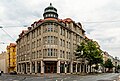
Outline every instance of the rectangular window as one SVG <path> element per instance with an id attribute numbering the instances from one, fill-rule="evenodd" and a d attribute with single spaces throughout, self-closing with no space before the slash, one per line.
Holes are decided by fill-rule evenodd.
<path id="1" fill-rule="evenodd" d="M 69 43 L 68 48 L 70 48 L 70 41 Z"/>
<path id="2" fill-rule="evenodd" d="M 34 46 L 33 45 L 33 41 L 32 44 L 32 49 Z"/>
<path id="3" fill-rule="evenodd" d="M 54 48 L 54 56 L 56 56 L 56 50 Z"/>
<path id="4" fill-rule="evenodd" d="M 60 27 L 60 35 L 62 35 L 62 27 Z"/>
<path id="5" fill-rule="evenodd" d="M 65 58 L 65 54 L 63 50 L 63 58 Z"/>
<path id="6" fill-rule="evenodd" d="M 48 25 L 48 32 L 53 32 L 53 25 Z"/>
<path id="7" fill-rule="evenodd" d="M 65 40 L 63 40 L 63 47 L 65 47 Z"/>
<path id="8" fill-rule="evenodd" d="M 55 38 L 54 42 L 55 40 L 55 45 L 59 44 L 58 43 L 58 38 L 56 36 Z"/>
<path id="9" fill-rule="evenodd" d="M 39 47 L 41 44 L 41 39 L 39 39 Z"/>
<path id="10" fill-rule="evenodd" d="M 39 47 L 39 40 L 37 40 L 37 47 Z"/>
<path id="11" fill-rule="evenodd" d="M 60 50 L 60 58 L 62 58 L 62 50 Z"/>
<path id="12" fill-rule="evenodd" d="M 62 39 L 60 39 L 60 46 L 62 46 Z"/>
<path id="13" fill-rule="evenodd" d="M 37 34 L 41 35 L 41 27 L 39 27 L 39 33 Z"/>
<path id="14" fill-rule="evenodd" d="M 48 43 L 52 42 L 51 41 L 51 37 L 49 35 L 48 37 Z"/>
<path id="15" fill-rule="evenodd" d="M 70 51 L 68 57 L 70 60 Z"/>
<path id="16" fill-rule="evenodd" d="M 53 25 L 51 25 L 51 32 L 53 32 Z"/>
<path id="17" fill-rule="evenodd" d="M 34 49 L 36 46 L 36 44 L 34 40 Z"/>
<path id="18" fill-rule="evenodd" d="M 37 27 L 37 37 L 39 34 L 39 29 Z"/>
<path id="19" fill-rule="evenodd" d="M 67 43 L 67 49 L 69 47 L 68 44 L 68 40 Z"/>
<path id="20" fill-rule="evenodd" d="M 51 49 L 51 56 L 53 56 L 53 49 Z"/>
<path id="21" fill-rule="evenodd" d="M 49 43 L 47 41 L 47 37 L 44 37 L 44 44 L 45 44 Z"/>
<path id="22" fill-rule="evenodd" d="M 51 50 L 49 48 L 48 50 L 48 56 L 52 55 L 51 54 Z"/>
<path id="23" fill-rule="evenodd" d="M 35 29 L 34 31 L 34 39 L 35 37 Z"/>
<path id="24" fill-rule="evenodd" d="M 35 52 L 34 51 L 35 59 L 37 58 L 37 53 Z"/>
<path id="25" fill-rule="evenodd" d="M 68 60 L 68 52 L 66 52 L 66 57 Z"/>
<path id="26" fill-rule="evenodd" d="M 43 56 L 45 56 L 45 49 L 43 49 Z"/>
<path id="27" fill-rule="evenodd" d="M 51 36 L 51 44 L 53 44 L 53 36 Z"/>
<path id="28" fill-rule="evenodd" d="M 67 31 L 67 39 L 68 37 L 68 29 Z"/>
<path id="29" fill-rule="evenodd" d="M 55 54 L 56 52 L 55 56 L 57 56 L 57 52 L 58 53 L 56 48 Z"/>
<path id="30" fill-rule="evenodd" d="M 50 32 L 50 30 L 52 29 L 48 28 L 48 32 Z"/>
<path id="31" fill-rule="evenodd" d="M 44 33 L 47 32 L 47 26 L 45 26 L 44 25 L 43 30 Z"/>
<path id="32" fill-rule="evenodd" d="M 39 59 L 41 56 L 41 50 L 39 50 Z"/>
<path id="33" fill-rule="evenodd" d="M 45 49 L 45 54 L 43 55 L 47 56 L 47 49 Z"/>
<path id="34" fill-rule="evenodd" d="M 34 56 L 34 60 L 35 58 L 35 52 L 33 52 L 34 54 L 33 53 Z"/>
<path id="35" fill-rule="evenodd" d="M 37 59 L 39 56 L 39 52 L 37 50 Z"/>
<path id="36" fill-rule="evenodd" d="M 54 32 L 57 32 L 58 30 L 58 29 L 57 25 L 54 25 Z"/>
<path id="37" fill-rule="evenodd" d="M 65 29 L 63 29 L 62 35 L 65 36 Z"/>
<path id="38" fill-rule="evenodd" d="M 70 40 L 70 31 L 69 33 L 69 37 L 68 37 Z"/>
<path id="39" fill-rule="evenodd" d="M 34 38 L 34 32 L 32 30 L 32 38 Z"/>

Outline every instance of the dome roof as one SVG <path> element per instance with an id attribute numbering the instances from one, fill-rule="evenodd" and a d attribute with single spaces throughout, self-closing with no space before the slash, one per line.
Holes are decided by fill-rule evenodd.
<path id="1" fill-rule="evenodd" d="M 46 8 L 45 8 L 43 16 L 44 16 L 44 19 L 49 18 L 56 18 L 57 19 L 58 18 L 57 9 L 51 5 L 53 4 L 51 3 L 50 2 L 50 6 L 49 6 Z"/>

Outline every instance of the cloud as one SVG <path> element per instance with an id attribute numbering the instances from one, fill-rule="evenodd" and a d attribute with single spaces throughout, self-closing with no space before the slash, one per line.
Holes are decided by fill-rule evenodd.
<path id="1" fill-rule="evenodd" d="M 120 11 L 120 1 L 118 0 L 112 1 L 114 0 L 76 0 L 78 1 L 72 0 L 30 0 L 10 0 L 12 1 L 6 0 L 4 0 L 0 2 L 0 25 L 4 27 L 4 28 L 10 35 L 16 39 L 18 38 L 18 34 L 20 33 L 22 29 L 27 29 L 22 26 L 24 25 L 28 25 L 30 26 L 33 22 L 43 18 L 44 9 L 48 6 L 49 6 L 50 1 L 53 5 L 53 6 L 57 8 L 60 20 L 68 17 L 73 19 L 76 22 L 81 22 L 86 32 L 86 35 L 90 38 L 98 41 L 100 45 L 102 50 L 108 51 L 108 53 L 114 56 L 118 56 L 120 57 L 119 53 L 120 45 L 120 32 L 120 23 L 119 25 L 120 19 L 120 15 L 119 17 Z M 4 32 L 0 30 L 0 41 L 9 42 L 7 43 L 14 42 L 5 32 Z M 6 48 L 6 45 L 1 45 L 3 50 L 4 49 Z M 9 27 L 11 26 L 18 26 L 16 27 Z M 88 23 L 90 22 L 95 22 L 93 23 Z M 115 22 L 110 22 L 113 21 Z M 2 51 L 1 49 L 0 51 Z"/>

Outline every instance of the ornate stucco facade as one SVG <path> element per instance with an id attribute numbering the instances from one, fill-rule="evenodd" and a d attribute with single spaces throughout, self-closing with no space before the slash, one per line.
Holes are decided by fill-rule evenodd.
<path id="1" fill-rule="evenodd" d="M 35 22 L 30 26 L 32 27 L 28 27 L 28 30 L 23 30 L 16 42 L 17 42 L 17 72 L 20 73 L 26 73 L 28 74 L 33 73 L 31 74 L 38 73 L 72 73 L 83 72 L 87 72 L 88 70 L 88 66 L 86 62 L 76 60 L 74 52 L 78 44 L 79 46 L 80 42 L 84 40 L 85 36 L 85 32 L 83 29 L 81 24 L 79 23 L 75 23 L 72 19 L 68 18 L 64 19 L 60 19 L 58 18 L 57 9 L 52 6 L 52 4 L 49 4 L 51 5 L 46 8 L 45 8 L 43 16 L 44 16 L 44 19 L 40 19 L 40 20 Z"/>
<path id="2" fill-rule="evenodd" d="M 0 55 L 0 70 L 4 72 L 4 73 L 8 73 L 7 64 L 7 53 L 6 52 L 2 52 Z"/>
<path id="3" fill-rule="evenodd" d="M 7 63 L 8 65 L 7 64 L 8 72 L 15 71 L 16 71 L 16 44 L 14 43 L 10 43 L 10 45 L 8 45 L 6 49 L 7 49 Z"/>

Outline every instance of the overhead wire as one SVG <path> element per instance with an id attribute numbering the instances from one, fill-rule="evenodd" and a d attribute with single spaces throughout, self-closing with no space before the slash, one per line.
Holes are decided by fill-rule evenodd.
<path id="1" fill-rule="evenodd" d="M 83 20 L 83 23 L 111 23 L 116 22 L 120 22 L 120 20 L 114 20 L 112 21 L 97 21 L 85 22 Z"/>
<path id="2" fill-rule="evenodd" d="M 2 28 L 1 28 L 11 39 L 15 41 L 15 39 L 8 33 Z"/>

